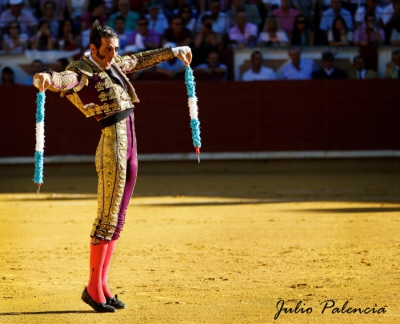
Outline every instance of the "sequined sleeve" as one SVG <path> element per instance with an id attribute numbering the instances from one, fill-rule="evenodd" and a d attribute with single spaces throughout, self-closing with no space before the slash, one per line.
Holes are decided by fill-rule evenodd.
<path id="1" fill-rule="evenodd" d="M 173 52 L 169 46 L 168 48 L 164 48 L 137 53 L 130 56 L 118 56 L 115 58 L 115 62 L 124 73 L 130 73 L 135 72 L 152 67 L 160 63 L 174 58 Z"/>
<path id="2" fill-rule="evenodd" d="M 64 71 L 59 73 L 49 70 L 45 72 L 50 75 L 51 79 L 51 84 L 49 88 L 48 89 L 54 92 L 62 92 L 70 90 L 74 88 L 80 84 L 80 78 L 79 74 L 73 71 Z"/>

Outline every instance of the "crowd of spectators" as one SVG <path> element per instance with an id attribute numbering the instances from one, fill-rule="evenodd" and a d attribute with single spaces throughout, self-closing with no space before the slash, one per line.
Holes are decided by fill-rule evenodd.
<path id="1" fill-rule="evenodd" d="M 243 80 L 248 80 L 251 75 L 256 79 L 260 79 L 257 70 L 261 71 L 271 79 L 298 79 L 321 78 L 323 74 L 315 73 L 318 69 L 315 62 L 301 59 L 300 47 L 311 46 L 360 46 L 360 53 L 375 53 L 380 45 L 400 45 L 400 0 L 197 0 L 0 0 L 1 52 L 9 54 L 22 54 L 26 50 L 50 51 L 54 50 L 71 51 L 79 51 L 78 57 L 89 48 L 88 37 L 93 22 L 97 19 L 103 24 L 107 24 L 117 31 L 120 41 L 120 54 L 132 53 L 167 46 L 191 46 L 194 55 L 193 66 L 197 67 L 197 72 L 210 78 L 223 80 L 232 79 L 233 71 L 233 49 L 250 48 L 290 47 L 289 54 L 291 62 L 283 67 L 279 74 L 268 68 L 254 68 L 255 62 L 262 62 L 261 52 L 254 52 L 251 57 L 252 70 L 243 75 Z M 171 78 L 181 73 L 183 67 L 178 61 L 174 60 L 156 68 L 151 72 Z M 362 64 L 369 68 L 374 55 L 354 57 L 354 66 Z M 323 70 L 330 71 L 335 57 L 327 53 L 322 59 Z M 327 72 L 329 76 L 338 74 Z"/>

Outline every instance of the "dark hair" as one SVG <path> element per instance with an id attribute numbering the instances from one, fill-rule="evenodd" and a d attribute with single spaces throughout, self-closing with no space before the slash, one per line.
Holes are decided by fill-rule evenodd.
<path id="1" fill-rule="evenodd" d="M 118 40 L 118 35 L 111 27 L 107 26 L 101 26 L 99 21 L 97 20 L 93 23 L 92 29 L 90 35 L 90 44 L 93 44 L 98 50 L 101 46 L 102 42 L 102 38 L 117 38 Z"/>
<path id="2" fill-rule="evenodd" d="M 201 20 L 201 24 L 202 24 L 207 20 L 211 19 L 212 18 L 211 15 L 206 14 L 202 16 Z"/>
<path id="3" fill-rule="evenodd" d="M 338 31 L 335 27 L 336 22 L 339 20 L 341 21 L 343 25 L 346 32 L 350 31 L 349 30 L 347 25 L 346 22 L 343 17 L 339 16 L 338 16 L 333 20 L 332 24 L 331 29 L 332 27 L 332 32 L 334 41 L 340 41 L 341 39 L 341 37 Z"/>
<path id="4" fill-rule="evenodd" d="M 254 56 L 254 55 L 259 54 L 261 56 L 261 60 L 263 58 L 262 53 L 261 51 L 257 50 L 255 51 L 253 51 L 251 55 L 251 60 L 253 60 Z"/>
<path id="5" fill-rule="evenodd" d="M 56 2 L 49 0 L 45 2 L 43 6 L 43 9 L 47 6 L 45 5 L 52 4 L 54 9 L 58 8 L 57 7 Z"/>
<path id="6" fill-rule="evenodd" d="M 298 46 L 302 45 L 301 42 L 301 33 L 299 28 L 297 25 L 297 21 L 299 18 L 303 18 L 306 22 L 306 27 L 307 25 L 307 19 L 305 15 L 301 14 L 300 14 L 296 16 L 294 22 L 292 34 L 292 40 L 291 44 L 294 45 L 298 45 Z M 306 28 L 307 43 L 308 41 L 309 34 L 307 29 Z"/>
<path id="7" fill-rule="evenodd" d="M 2 75 L 5 74 L 9 74 L 14 76 L 15 75 L 14 71 L 9 67 L 8 66 L 4 67 L 2 71 Z"/>
<path id="8" fill-rule="evenodd" d="M 70 22 L 71 26 L 71 32 L 73 36 L 76 36 L 77 33 L 75 28 L 74 21 L 72 19 L 68 18 L 62 20 L 59 26 L 58 35 L 59 38 L 62 39 L 64 38 L 64 32 L 63 34 L 64 27 L 66 23 L 66 22 Z"/>
<path id="9" fill-rule="evenodd" d="M 21 33 L 21 27 L 19 21 L 15 20 L 10 22 L 9 22 L 7 26 L 7 31 L 6 31 L 9 35 L 9 28 L 11 25 L 12 24 L 17 24 L 19 33 Z"/>
<path id="10" fill-rule="evenodd" d="M 125 17 L 124 17 L 120 15 L 116 17 L 115 20 L 115 21 L 118 20 L 122 20 L 124 23 L 126 21 Z"/>
<path id="11" fill-rule="evenodd" d="M 179 19 L 182 23 L 182 18 L 180 16 L 176 15 L 172 16 L 169 20 L 169 25 L 171 25 L 173 21 Z"/>
<path id="12" fill-rule="evenodd" d="M 106 3 L 102 0 L 96 0 L 92 1 L 89 1 L 88 7 L 87 11 L 89 12 L 93 12 L 95 8 L 99 7 L 100 6 L 105 4 Z"/>
<path id="13" fill-rule="evenodd" d="M 366 13 L 364 19 L 365 21 L 367 18 L 368 17 L 374 17 L 375 21 L 376 20 L 376 16 L 374 12 L 372 11 L 370 11 Z"/>
<path id="14" fill-rule="evenodd" d="M 62 66 L 66 68 L 68 66 L 69 62 L 67 58 L 61 58 L 56 61 L 59 62 L 60 62 Z"/>
<path id="15" fill-rule="evenodd" d="M 357 59 L 361 59 L 360 58 L 364 60 L 365 63 L 365 60 L 363 56 L 362 55 L 358 55 L 353 58 L 353 63 L 355 63 Z"/>

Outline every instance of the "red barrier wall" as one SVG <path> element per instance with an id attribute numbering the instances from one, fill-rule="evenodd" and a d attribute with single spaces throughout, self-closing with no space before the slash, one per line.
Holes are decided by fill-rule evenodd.
<path id="1" fill-rule="evenodd" d="M 199 100 L 199 117 L 201 124 L 202 152 L 215 152 L 334 150 L 359 150 L 400 149 L 399 80 L 345 80 L 341 81 L 285 81 L 248 83 L 236 82 L 198 82 L 196 89 Z M 186 88 L 183 82 L 154 83 L 148 82 L 134 84 L 141 101 L 135 108 L 136 127 L 139 153 L 164 153 L 193 152 L 187 102 Z M 67 99 L 60 98 L 58 94 L 47 92 L 45 118 L 45 155 L 94 154 L 101 130 L 94 119 L 86 119 Z M 33 87 L 17 86 L 0 86 L 2 124 L 0 140 L 0 157 L 32 156 L 35 148 L 35 105 L 36 91 Z"/>

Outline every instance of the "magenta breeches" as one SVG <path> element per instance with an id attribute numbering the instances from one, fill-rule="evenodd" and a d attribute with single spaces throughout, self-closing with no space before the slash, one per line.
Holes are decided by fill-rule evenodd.
<path id="1" fill-rule="evenodd" d="M 118 215 L 117 225 L 114 233 L 112 237 L 112 241 L 118 239 L 122 230 L 125 220 L 127 208 L 129 204 L 134 188 L 136 182 L 138 166 L 137 155 L 137 150 L 135 130 L 134 121 L 134 115 L 132 114 L 126 119 L 127 141 L 127 153 L 126 158 L 127 162 L 126 167 L 126 179 L 125 186 Z"/>

